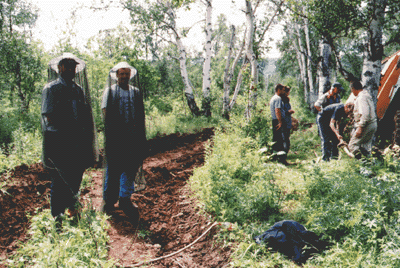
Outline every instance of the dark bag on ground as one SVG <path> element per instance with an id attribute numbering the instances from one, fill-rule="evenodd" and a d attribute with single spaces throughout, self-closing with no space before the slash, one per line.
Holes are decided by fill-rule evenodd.
<path id="1" fill-rule="evenodd" d="M 319 239 L 321 238 L 313 232 L 307 231 L 304 226 L 295 221 L 289 220 L 285 220 L 276 223 L 269 229 L 262 234 L 255 237 L 256 243 L 260 244 L 264 243 L 275 251 L 277 251 L 285 255 L 289 258 L 298 263 L 305 263 L 308 258 L 317 253 L 321 252 L 327 248 L 328 243 Z"/>

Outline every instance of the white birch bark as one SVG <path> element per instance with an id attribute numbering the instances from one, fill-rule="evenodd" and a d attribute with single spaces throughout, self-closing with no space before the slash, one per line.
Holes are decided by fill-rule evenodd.
<path id="1" fill-rule="evenodd" d="M 184 90 L 188 105 L 193 115 L 199 115 L 199 110 L 195 101 L 193 92 L 193 88 L 190 83 L 187 70 L 186 59 L 186 50 L 182 42 L 176 26 L 176 15 L 173 9 L 169 7 L 168 13 L 170 20 L 170 25 L 179 53 L 179 59 L 181 76 L 184 84 Z"/>
<path id="2" fill-rule="evenodd" d="M 253 50 L 254 36 L 254 16 L 252 8 L 251 0 L 246 0 L 246 24 L 247 28 L 246 45 L 246 55 L 250 62 L 251 70 L 251 82 L 249 92 L 249 96 L 248 105 L 246 111 L 246 119 L 250 119 L 251 115 L 251 111 L 256 107 L 257 101 L 258 72 L 257 63 L 255 54 Z"/>
<path id="3" fill-rule="evenodd" d="M 300 26 L 299 24 L 295 24 L 295 28 L 297 33 L 298 44 L 298 48 L 300 56 L 301 66 L 300 71 L 301 69 L 301 78 L 304 88 L 304 96 L 306 102 L 308 99 L 308 83 L 307 76 L 306 63 L 305 50 L 302 43 L 301 37 Z"/>
<path id="4" fill-rule="evenodd" d="M 303 62 L 301 59 L 301 53 L 298 42 L 298 38 L 295 37 L 296 34 L 294 32 L 292 28 L 288 28 L 288 32 L 291 40 L 292 40 L 293 45 L 296 52 L 296 57 L 298 64 L 300 72 L 299 77 L 296 78 L 300 81 L 304 80 L 303 79 L 305 70 L 305 65 L 304 67 Z"/>
<path id="5" fill-rule="evenodd" d="M 233 96 L 231 101 L 229 104 L 229 111 L 232 110 L 233 106 L 235 105 L 238 94 L 240 91 L 242 82 L 243 70 L 248 67 L 247 66 L 246 61 L 246 57 L 244 57 L 243 65 L 239 72 Z M 231 70 L 230 72 L 232 76 L 239 60 L 243 52 L 245 45 L 245 37 L 244 39 L 238 53 L 237 54 L 231 68 Z M 246 33 L 245 31 L 245 35 L 246 37 Z"/>
<path id="6" fill-rule="evenodd" d="M 206 8 L 206 26 L 205 31 L 206 35 L 205 54 L 205 60 L 203 64 L 203 85 L 202 89 L 203 93 L 203 99 L 202 108 L 206 116 L 211 116 L 211 100 L 210 96 L 211 80 L 210 76 L 211 66 L 211 52 L 212 30 L 212 0 L 205 0 Z"/>
<path id="7" fill-rule="evenodd" d="M 369 6 L 368 8 L 373 11 L 374 14 L 369 25 L 369 28 L 367 32 L 368 38 L 364 54 L 364 58 L 362 74 L 362 83 L 364 87 L 364 90 L 368 90 L 371 95 L 376 103 L 377 99 L 377 95 L 380 82 L 381 67 L 381 62 L 383 55 L 383 49 L 382 40 L 383 28 L 384 14 L 385 8 L 387 4 L 387 0 L 370 0 L 368 4 Z"/>
<path id="8" fill-rule="evenodd" d="M 330 87 L 330 77 L 329 60 L 331 53 L 331 48 L 329 44 L 322 38 L 320 42 L 320 53 L 321 59 L 319 68 L 318 72 L 319 82 L 319 93 L 318 91 L 319 96 L 322 95 L 325 89 Z"/>
<path id="9" fill-rule="evenodd" d="M 306 40 L 307 52 L 307 64 L 308 80 L 309 92 L 308 97 L 306 100 L 309 105 L 313 104 L 317 99 L 317 95 L 314 88 L 311 61 L 312 55 L 310 42 L 309 31 L 309 27 L 308 20 L 306 17 L 304 20 L 304 28 Z"/>
<path id="10" fill-rule="evenodd" d="M 223 109 L 222 113 L 224 118 L 229 118 L 229 107 L 230 85 L 233 74 L 234 73 L 229 70 L 231 64 L 231 60 L 233 47 L 234 46 L 236 33 L 235 32 L 235 27 L 233 24 L 231 27 L 231 37 L 228 49 L 228 52 L 227 59 L 224 71 L 224 78 L 223 91 L 224 89 L 223 96 Z"/>
<path id="11" fill-rule="evenodd" d="M 237 79 L 237 83 L 236 84 L 234 93 L 231 101 L 229 105 L 229 109 L 232 110 L 233 106 L 235 105 L 238 94 L 240 91 L 243 78 L 243 72 L 247 67 L 248 69 L 248 65 L 247 63 L 243 63 L 242 67 L 239 72 Z"/>

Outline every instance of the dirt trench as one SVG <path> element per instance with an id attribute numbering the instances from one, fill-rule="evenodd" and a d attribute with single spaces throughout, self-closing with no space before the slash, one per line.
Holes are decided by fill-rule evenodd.
<path id="1" fill-rule="evenodd" d="M 145 190 L 133 194 L 132 201 L 138 206 L 140 213 L 139 225 L 135 227 L 128 222 L 122 211 L 118 209 L 111 215 L 109 232 L 110 242 L 109 257 L 118 260 L 119 267 L 128 267 L 132 264 L 170 254 L 188 245 L 206 231 L 212 223 L 212 219 L 208 216 L 200 213 L 195 201 L 191 196 L 190 190 L 187 186 L 187 180 L 193 173 L 193 169 L 200 166 L 204 163 L 204 147 L 213 134 L 213 129 L 206 129 L 195 134 L 174 134 L 149 140 L 150 153 L 143 166 L 147 181 L 147 186 Z M 0 259 L 4 259 L 11 255 L 18 247 L 19 243 L 28 239 L 26 232 L 29 227 L 28 215 L 33 215 L 38 211 L 49 207 L 50 182 L 41 164 L 35 164 L 31 166 L 21 166 L 14 169 L 6 186 L 8 193 L 0 193 Z M 230 248 L 220 246 L 214 238 L 220 227 L 215 227 L 197 243 L 184 251 L 172 257 L 151 263 L 149 267 L 223 267 L 229 262 Z M 90 171 L 93 181 L 92 188 L 85 190 L 84 195 L 91 198 L 95 209 L 99 208 L 101 201 L 102 169 Z"/>

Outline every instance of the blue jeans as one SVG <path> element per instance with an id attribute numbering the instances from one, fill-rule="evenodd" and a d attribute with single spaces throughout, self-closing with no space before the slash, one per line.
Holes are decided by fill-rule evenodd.
<path id="1" fill-rule="evenodd" d="M 107 165 L 105 170 L 105 174 L 103 184 L 103 198 L 107 203 L 114 204 L 118 201 L 119 198 L 124 198 L 129 197 L 133 194 L 135 190 L 134 185 L 134 175 L 128 176 L 127 172 L 123 171 L 118 168 L 111 168 Z"/>

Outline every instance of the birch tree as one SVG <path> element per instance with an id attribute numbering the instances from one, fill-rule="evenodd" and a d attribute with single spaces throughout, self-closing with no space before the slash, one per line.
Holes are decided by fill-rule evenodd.
<path id="1" fill-rule="evenodd" d="M 227 119 L 229 119 L 229 108 L 230 90 L 230 86 L 233 74 L 233 72 L 234 68 L 231 72 L 230 69 L 230 65 L 231 61 L 232 53 L 234 46 L 236 35 L 236 30 L 234 25 L 232 25 L 231 28 L 231 37 L 228 48 L 228 53 L 225 67 L 224 72 L 223 94 L 223 107 L 222 116 Z"/>
<path id="2" fill-rule="evenodd" d="M 281 7 L 285 0 L 282 0 L 276 4 L 274 1 L 264 1 L 270 4 L 275 8 L 271 17 L 269 20 L 265 20 L 265 14 L 262 14 L 262 22 L 260 26 L 256 31 L 257 22 L 255 17 L 256 11 L 262 2 L 261 0 L 254 1 L 246 0 L 245 3 L 246 27 L 247 33 L 246 32 L 245 51 L 246 57 L 250 64 L 250 73 L 251 77 L 250 81 L 249 96 L 248 104 L 246 110 L 246 118 L 250 119 L 252 110 L 256 107 L 257 103 L 258 92 L 259 82 L 259 78 L 258 61 L 257 63 L 258 55 L 262 55 L 262 51 L 261 45 L 264 40 L 265 35 L 268 30 L 275 20 L 281 9 Z M 256 40 L 256 32 L 257 34 L 258 40 Z M 267 10 L 270 10 L 270 7 L 267 7 Z M 253 8 L 252 2 L 255 3 Z M 264 24 L 268 22 L 267 25 Z"/>
<path id="3" fill-rule="evenodd" d="M 301 29 L 301 25 L 298 24 L 300 23 L 294 23 L 294 25 L 296 32 L 298 46 L 298 50 L 300 65 L 300 70 L 301 80 L 303 84 L 304 90 L 304 97 L 307 102 L 308 96 L 308 81 L 307 76 L 308 72 L 307 71 L 306 58 L 306 54 L 305 49 L 303 45 Z M 296 40 L 293 41 L 296 42 Z"/>
<path id="4" fill-rule="evenodd" d="M 330 88 L 331 84 L 330 79 L 330 63 L 331 47 L 326 38 L 322 38 L 320 41 L 319 47 L 320 51 L 320 56 L 318 73 L 319 81 L 319 87 L 318 94 L 321 95 Z"/>
<path id="5" fill-rule="evenodd" d="M 251 74 L 251 82 L 249 92 L 249 96 L 248 105 L 246 111 L 246 117 L 248 120 L 251 116 L 251 112 L 256 106 L 257 98 L 258 76 L 257 62 L 255 54 L 253 49 L 254 41 L 254 16 L 253 11 L 252 4 L 250 0 L 246 0 L 246 8 L 245 12 L 246 16 L 246 26 L 247 30 L 246 41 L 246 55 L 250 62 Z"/>
<path id="6" fill-rule="evenodd" d="M 193 88 L 189 80 L 186 61 L 187 62 L 186 49 L 181 40 L 182 34 L 179 30 L 176 23 L 176 10 L 185 3 L 191 1 L 184 1 L 158 0 L 150 2 L 148 0 L 146 6 L 140 4 L 133 0 L 123 1 L 123 7 L 130 11 L 132 22 L 136 27 L 138 31 L 142 31 L 153 36 L 158 38 L 161 41 L 173 43 L 176 46 L 179 53 L 179 60 L 181 76 L 184 86 L 184 92 L 188 106 L 192 114 L 196 116 L 200 114 L 199 109 L 196 103 L 193 91 Z M 167 37 L 173 36 L 172 40 Z"/>
<path id="7" fill-rule="evenodd" d="M 243 74 L 244 70 L 248 68 L 247 58 L 245 55 L 243 58 L 243 63 L 241 68 L 240 69 L 238 74 L 235 88 L 234 93 L 231 100 L 229 104 L 229 111 L 232 110 L 236 102 L 237 97 L 240 91 L 243 79 Z M 230 75 L 233 76 L 233 73 L 237 66 L 238 62 L 242 56 L 246 42 L 245 44 L 245 37 L 237 53 L 235 58 L 231 67 Z M 246 36 L 246 32 L 245 35 L 243 36 Z"/>
<path id="8" fill-rule="evenodd" d="M 202 85 L 203 97 L 202 108 L 205 115 L 209 117 L 211 114 L 211 99 L 210 95 L 211 87 L 211 76 L 210 78 L 211 65 L 212 31 L 212 0 L 204 0 L 203 2 L 206 6 L 206 24 L 205 31 L 206 35 L 205 52 L 205 59 L 203 65 L 203 87 Z"/>
<path id="9" fill-rule="evenodd" d="M 312 66 L 312 53 L 310 40 L 309 27 L 308 18 L 304 18 L 304 29 L 306 42 L 307 52 L 307 68 L 309 92 L 308 96 L 305 101 L 306 101 L 309 105 L 313 103 L 317 100 L 317 95 L 314 89 L 313 77 Z"/>
<path id="10" fill-rule="evenodd" d="M 364 54 L 364 59 L 362 75 L 362 82 L 364 89 L 368 90 L 376 101 L 376 99 L 380 82 L 381 64 L 383 53 L 382 35 L 384 22 L 385 10 L 388 0 L 368 0 L 367 12 L 370 16 L 370 22 L 367 29 L 367 37 L 365 49 Z"/>

